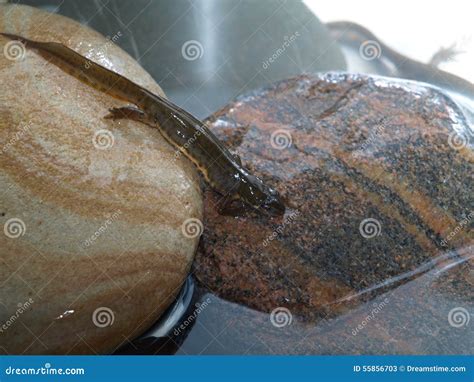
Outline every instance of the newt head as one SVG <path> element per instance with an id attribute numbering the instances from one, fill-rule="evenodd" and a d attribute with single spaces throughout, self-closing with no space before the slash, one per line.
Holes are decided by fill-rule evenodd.
<path id="1" fill-rule="evenodd" d="M 238 192 L 240 199 L 257 210 L 262 211 L 273 216 L 280 216 L 284 214 L 286 208 L 278 192 L 274 189 L 264 184 L 262 180 L 255 176 L 245 172 L 245 177 L 241 177 Z"/>
<path id="2" fill-rule="evenodd" d="M 264 202 L 259 206 L 262 208 L 268 213 L 273 216 L 280 216 L 284 214 L 286 209 L 281 197 L 277 191 L 272 188 L 268 187 L 266 192 L 267 196 Z"/>

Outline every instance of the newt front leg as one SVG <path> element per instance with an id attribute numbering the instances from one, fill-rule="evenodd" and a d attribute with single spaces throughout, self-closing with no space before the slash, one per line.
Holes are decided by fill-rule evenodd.
<path id="1" fill-rule="evenodd" d="M 113 108 L 109 109 L 109 113 L 103 118 L 113 120 L 128 119 L 143 123 L 153 127 L 153 120 L 143 111 L 133 106 L 126 106 L 118 108 Z M 236 216 L 240 215 L 245 209 L 245 205 L 239 198 L 237 194 L 237 186 L 232 192 L 222 196 L 216 207 L 220 215 Z M 235 161 L 241 165 L 241 161 L 239 155 L 234 155 Z"/>
<path id="2" fill-rule="evenodd" d="M 126 107 L 114 108 L 110 108 L 109 113 L 103 118 L 108 119 L 116 120 L 121 119 L 129 119 L 137 121 L 143 123 L 147 123 L 147 116 L 145 112 L 135 107 L 131 106 L 124 106 Z"/>

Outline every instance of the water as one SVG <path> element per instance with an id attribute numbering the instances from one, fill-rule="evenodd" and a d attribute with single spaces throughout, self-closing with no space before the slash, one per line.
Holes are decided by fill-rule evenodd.
<path id="1" fill-rule="evenodd" d="M 197 286 L 194 290 L 192 302 L 180 321 L 188 323 L 183 331 L 168 331 L 171 335 L 139 342 L 134 349 L 130 348 L 124 352 L 155 354 L 442 354 L 471 354 L 473 339 L 468 323 L 474 312 L 472 293 L 473 272 L 469 264 L 473 257 L 471 247 L 469 256 L 461 259 L 439 259 L 438 266 L 424 265 L 413 275 L 400 276 L 397 281 L 399 286 L 387 292 L 381 293 L 369 301 L 357 306 L 348 312 L 336 317 L 309 323 L 284 311 L 279 311 L 280 318 L 233 303 L 220 298 L 202 286 Z"/>

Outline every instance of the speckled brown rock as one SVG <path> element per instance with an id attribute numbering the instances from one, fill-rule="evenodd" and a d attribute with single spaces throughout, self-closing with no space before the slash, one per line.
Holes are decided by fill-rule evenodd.
<path id="1" fill-rule="evenodd" d="M 0 75 L 2 86 L 0 97 L 0 221 L 3 230 L 0 236 L 0 353 L 109 353 L 124 342 L 142 332 L 159 317 L 178 292 L 191 264 L 199 238 L 184 238 L 181 227 L 187 218 L 201 218 L 202 198 L 194 166 L 181 159 L 175 160 L 173 148 L 163 140 L 158 131 L 132 121 L 115 122 L 104 119 L 108 108 L 121 105 L 118 101 L 83 84 L 31 51 L 0 37 Z M 128 77 L 154 92 L 162 94 L 161 89 L 133 59 L 103 36 L 71 20 L 24 6 L 0 5 L 0 31 L 21 35 L 34 40 L 61 42 L 89 58 Z"/>
<path id="2" fill-rule="evenodd" d="M 210 128 L 240 155 L 245 165 L 280 191 L 288 206 L 284 218 L 270 218 L 256 214 L 235 218 L 218 215 L 214 207 L 215 195 L 209 191 L 205 196 L 205 230 L 195 263 L 195 274 L 202 284 L 222 298 L 268 313 L 277 307 L 289 308 L 295 319 L 310 322 L 340 315 L 377 294 L 423 274 L 430 269 L 467 261 L 473 255 L 472 214 L 474 206 L 472 168 L 473 160 L 472 139 L 466 122 L 458 107 L 438 90 L 408 82 L 339 73 L 330 73 L 316 77 L 302 76 L 280 82 L 270 87 L 241 97 L 210 119 Z"/>

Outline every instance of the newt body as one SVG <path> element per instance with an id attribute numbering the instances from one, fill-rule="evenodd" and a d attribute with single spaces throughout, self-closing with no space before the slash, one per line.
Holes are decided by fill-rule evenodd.
<path id="1" fill-rule="evenodd" d="M 227 209 L 232 201 L 239 200 L 258 210 L 262 210 L 272 215 L 282 215 L 285 211 L 285 207 L 277 191 L 264 184 L 262 180 L 248 172 L 241 164 L 239 157 L 232 154 L 204 124 L 192 115 L 166 99 L 154 94 L 126 78 L 89 60 L 73 50 L 59 43 L 51 42 L 37 42 L 14 35 L 1 33 L 1 35 L 22 42 L 25 46 L 33 48 L 42 56 L 63 70 L 80 80 L 93 87 L 114 97 L 136 105 L 138 109 L 127 107 L 111 110 L 111 118 L 132 118 L 157 128 L 168 142 L 181 151 L 187 158 L 193 162 L 213 189 L 224 196 L 223 209 Z"/>

